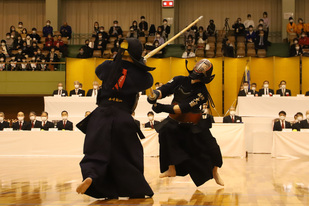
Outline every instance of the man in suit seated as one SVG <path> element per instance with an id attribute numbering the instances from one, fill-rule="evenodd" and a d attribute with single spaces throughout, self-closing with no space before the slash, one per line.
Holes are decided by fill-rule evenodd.
<path id="1" fill-rule="evenodd" d="M 224 117 L 223 119 L 223 123 L 242 123 L 242 119 L 241 117 L 236 115 L 236 109 L 233 107 L 231 107 L 230 110 L 230 115 Z"/>
<path id="2" fill-rule="evenodd" d="M 135 112 L 134 112 L 131 114 L 134 120 L 134 121 L 139 128 L 140 128 L 140 121 L 136 119 L 135 118 Z"/>
<path id="3" fill-rule="evenodd" d="M 305 119 L 301 121 L 300 122 L 300 128 L 305 129 L 309 129 L 309 110 L 307 110 L 306 113 L 306 119 Z"/>
<path id="4" fill-rule="evenodd" d="M 62 120 L 63 121 L 59 121 L 57 124 L 58 131 L 59 130 L 68 130 L 72 131 L 73 129 L 73 124 L 72 122 L 68 120 L 68 113 L 67 111 L 63 111 L 61 112 Z"/>
<path id="5" fill-rule="evenodd" d="M 252 83 L 251 86 L 252 93 L 254 96 L 258 96 L 258 91 L 256 91 L 257 85 L 256 83 Z"/>
<path id="6" fill-rule="evenodd" d="M 258 94 L 260 95 L 258 96 L 267 95 L 272 96 L 274 94 L 274 90 L 270 89 L 269 86 L 269 81 L 267 80 L 266 79 L 263 83 L 263 88 L 260 89 Z"/>
<path id="7" fill-rule="evenodd" d="M 280 83 L 279 87 L 281 88 L 277 90 L 276 93 L 276 94 L 280 94 L 280 96 L 291 96 L 291 91 L 288 89 L 286 89 L 286 81 L 284 80 L 283 79 Z"/>
<path id="8" fill-rule="evenodd" d="M 9 122 L 8 122 L 4 120 L 5 116 L 6 115 L 2 112 L 0 112 L 0 131 L 1 131 L 5 128 L 9 128 Z"/>
<path id="9" fill-rule="evenodd" d="M 308 90 L 305 94 L 305 96 L 309 96 L 309 92 Z"/>
<path id="10" fill-rule="evenodd" d="M 295 130 L 300 131 L 301 127 L 301 122 L 303 119 L 303 114 L 301 112 L 297 112 L 294 117 L 295 121 L 292 125 L 292 130 Z M 296 119 L 295 117 L 296 115 Z"/>
<path id="11" fill-rule="evenodd" d="M 249 85 L 248 81 L 244 81 L 243 84 L 243 89 L 239 91 L 238 96 L 247 96 L 247 94 L 253 94 L 253 92 L 250 88 L 249 90 Z"/>
<path id="12" fill-rule="evenodd" d="M 280 111 L 279 114 L 279 119 L 276 119 L 274 124 L 273 127 L 273 131 L 282 131 L 282 129 L 288 128 L 292 128 L 291 123 L 285 120 L 286 118 L 286 112 L 284 111 Z"/>
<path id="13" fill-rule="evenodd" d="M 55 95 L 68 96 L 68 95 L 67 91 L 63 89 L 63 84 L 62 83 L 58 83 L 58 89 L 56 90 L 54 90 L 53 95 Z"/>
<path id="14" fill-rule="evenodd" d="M 149 121 L 150 122 L 145 123 L 145 128 L 152 128 L 153 130 L 154 126 L 155 125 L 159 123 L 159 121 L 154 120 L 154 113 L 151 111 L 150 110 L 147 114 Z"/>
<path id="15" fill-rule="evenodd" d="M 36 119 L 36 113 L 32 111 L 32 112 L 29 113 L 30 124 L 29 125 L 30 128 L 28 129 L 31 130 L 33 128 L 41 128 L 42 122 L 37 120 Z"/>
<path id="16" fill-rule="evenodd" d="M 80 90 L 80 85 L 79 81 L 75 81 L 74 84 L 75 89 L 71 90 L 70 92 L 70 96 L 74 95 L 85 96 L 85 91 L 81 89 Z"/>
<path id="17" fill-rule="evenodd" d="M 13 131 L 14 130 L 29 130 L 30 126 L 29 127 L 29 123 L 25 122 L 24 119 L 24 113 L 22 112 L 18 112 L 17 117 L 18 121 L 12 124 Z"/>
<path id="18" fill-rule="evenodd" d="M 94 81 L 93 84 L 93 88 L 88 90 L 87 95 L 87 96 L 96 97 L 98 93 L 99 85 L 100 84 L 96 81 Z"/>
<path id="19" fill-rule="evenodd" d="M 41 130 L 43 130 L 48 131 L 50 127 L 51 128 L 54 128 L 54 124 L 52 122 L 48 121 L 48 113 L 44 111 L 43 111 L 41 115 L 41 119 L 42 121 L 41 126 Z"/>

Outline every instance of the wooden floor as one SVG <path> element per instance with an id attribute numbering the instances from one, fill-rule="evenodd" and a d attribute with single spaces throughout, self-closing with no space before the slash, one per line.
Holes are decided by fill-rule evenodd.
<path id="1" fill-rule="evenodd" d="M 263 205 L 309 205 L 309 159 L 276 159 L 272 158 L 267 154 L 254 154 L 249 156 L 248 159 L 232 158 L 224 158 L 224 163 L 220 171 L 221 176 L 225 182 L 225 187 L 219 186 L 212 180 L 197 188 L 195 186 L 189 177 L 181 177 L 162 179 L 158 179 L 159 171 L 158 158 L 145 158 L 145 175 L 154 191 L 155 195 L 151 199 L 113 200 L 97 200 L 84 195 L 80 195 L 76 194 L 75 189 L 81 179 L 79 164 L 81 157 L 0 157 L 0 205 L 25 205 L 29 206 L 36 205 L 52 205 L 50 206 L 67 205 L 143 205 Z"/>

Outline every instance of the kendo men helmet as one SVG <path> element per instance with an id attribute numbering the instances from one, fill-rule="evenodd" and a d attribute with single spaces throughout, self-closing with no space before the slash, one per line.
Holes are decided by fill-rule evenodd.
<path id="1" fill-rule="evenodd" d="M 192 71 L 189 71 L 189 77 L 192 79 L 198 79 L 202 81 L 203 83 L 207 84 L 211 82 L 215 76 L 216 75 L 212 75 L 213 67 L 212 63 L 207 59 L 203 59 L 198 62 L 197 62 Z"/>

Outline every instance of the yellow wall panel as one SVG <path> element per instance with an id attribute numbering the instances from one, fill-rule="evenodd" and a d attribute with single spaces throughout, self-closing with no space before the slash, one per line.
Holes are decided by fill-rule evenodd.
<path id="1" fill-rule="evenodd" d="M 309 90 L 309 57 L 302 57 L 302 93 L 305 94 L 307 90 L 308 92 Z"/>
<path id="2" fill-rule="evenodd" d="M 273 57 L 265 58 L 256 58 L 252 57 L 250 63 L 249 63 L 251 78 L 251 83 L 257 83 L 257 90 L 261 89 L 265 80 L 268 80 L 269 82 L 269 87 L 272 89 L 274 89 L 274 80 L 273 82 L 274 76 L 274 59 Z"/>

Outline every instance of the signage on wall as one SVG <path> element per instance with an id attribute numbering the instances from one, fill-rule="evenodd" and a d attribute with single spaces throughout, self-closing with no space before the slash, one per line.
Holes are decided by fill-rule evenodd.
<path id="1" fill-rule="evenodd" d="M 174 6 L 174 0 L 170 0 L 166 1 L 167 0 L 162 0 L 162 7 L 167 8 L 175 7 Z"/>

